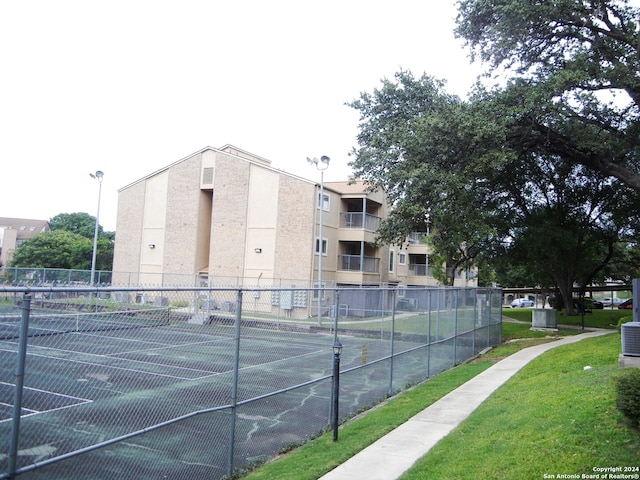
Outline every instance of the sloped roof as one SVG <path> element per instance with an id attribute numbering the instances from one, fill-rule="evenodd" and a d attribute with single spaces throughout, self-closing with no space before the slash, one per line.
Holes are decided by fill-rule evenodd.
<path id="1" fill-rule="evenodd" d="M 0 228 L 17 230 L 17 240 L 24 240 L 32 237 L 39 233 L 49 231 L 50 229 L 48 220 L 26 219 L 18 218 L 0 217 Z"/>
<path id="2" fill-rule="evenodd" d="M 297 178 L 306 182 L 313 183 L 308 179 L 271 167 L 271 161 L 241 149 L 230 144 L 227 144 L 220 148 L 216 148 L 208 146 L 201 149 L 168 165 L 145 176 L 119 189 L 118 192 L 122 192 L 133 185 L 148 179 L 208 150 L 219 152 L 235 157 L 239 159 L 257 164 L 273 171 L 277 171 L 284 175 Z"/>

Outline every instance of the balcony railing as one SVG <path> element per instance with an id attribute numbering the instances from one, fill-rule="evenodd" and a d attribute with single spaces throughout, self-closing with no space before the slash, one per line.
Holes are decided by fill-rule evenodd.
<path id="1" fill-rule="evenodd" d="M 338 255 L 339 269 L 345 271 L 354 271 L 368 273 L 379 273 L 379 265 L 380 259 L 375 257 L 362 257 L 359 255 Z"/>
<path id="2" fill-rule="evenodd" d="M 409 243 L 412 244 L 420 244 L 423 237 L 424 237 L 428 234 L 425 232 L 411 232 L 409 238 Z"/>
<path id="3" fill-rule="evenodd" d="M 341 212 L 340 227 L 345 228 L 362 229 L 372 231 L 376 231 L 379 227 L 381 222 L 381 218 L 376 216 L 359 212 Z"/>
<path id="4" fill-rule="evenodd" d="M 415 276 L 431 276 L 430 268 L 428 265 L 424 264 L 409 264 L 409 269 L 411 273 Z"/>

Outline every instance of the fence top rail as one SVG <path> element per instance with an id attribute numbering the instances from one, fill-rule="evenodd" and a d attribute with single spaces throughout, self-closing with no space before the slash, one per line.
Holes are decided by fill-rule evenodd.
<path id="1" fill-rule="evenodd" d="M 385 291 L 438 291 L 491 291 L 500 292 L 500 288 L 472 287 L 431 286 L 406 288 L 395 286 L 363 286 L 317 287 L 276 286 L 268 287 L 236 286 L 232 287 L 218 286 L 205 287 L 155 286 L 139 286 L 135 287 L 127 286 L 84 287 L 54 286 L 6 286 L 0 285 L 0 292 L 7 293 L 42 293 L 65 292 L 91 293 L 110 292 L 133 292 L 142 293 L 146 292 L 197 291 L 205 292 L 218 291 L 231 291 L 238 292 L 242 291 L 253 292 L 292 291 L 316 291 L 323 290 L 327 292 L 358 291 L 374 290 Z"/>

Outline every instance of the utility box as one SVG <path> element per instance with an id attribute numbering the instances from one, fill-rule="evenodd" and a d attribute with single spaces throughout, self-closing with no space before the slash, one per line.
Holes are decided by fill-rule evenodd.
<path id="1" fill-rule="evenodd" d="M 626 356 L 631 356 L 640 357 L 640 322 L 629 322 L 621 325 L 621 330 L 622 350 L 622 354 Z"/>
<path id="2" fill-rule="evenodd" d="M 555 309 L 533 308 L 532 311 L 532 329 L 557 329 L 557 312 Z"/>

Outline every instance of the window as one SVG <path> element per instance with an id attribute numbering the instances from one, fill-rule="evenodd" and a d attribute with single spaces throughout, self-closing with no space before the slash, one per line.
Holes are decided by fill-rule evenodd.
<path id="1" fill-rule="evenodd" d="M 394 251 L 392 250 L 390 250 L 389 255 L 389 272 L 393 272 L 394 270 Z"/>
<path id="2" fill-rule="evenodd" d="M 329 211 L 330 209 L 330 199 L 329 195 L 323 193 L 322 196 L 322 202 L 321 200 L 320 193 L 318 193 L 318 197 L 317 206 L 319 209 L 322 205 L 322 207 L 324 211 Z"/>
<path id="3" fill-rule="evenodd" d="M 323 256 L 327 256 L 327 239 L 323 237 L 322 242 L 322 252 Z M 320 245 L 319 238 L 315 238 L 315 254 L 318 254 L 320 250 Z"/>
<path id="4" fill-rule="evenodd" d="M 406 263 L 406 254 L 404 253 L 399 253 L 398 256 L 398 261 L 399 265 L 405 265 Z"/>

